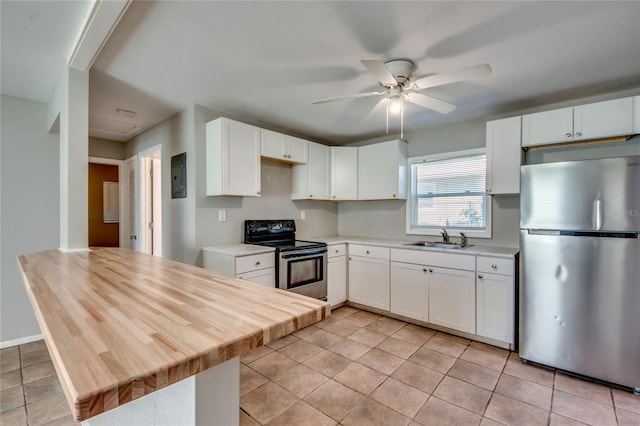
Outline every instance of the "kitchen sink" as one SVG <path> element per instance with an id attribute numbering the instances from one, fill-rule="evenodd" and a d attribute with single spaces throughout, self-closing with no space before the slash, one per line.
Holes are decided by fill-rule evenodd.
<path id="1" fill-rule="evenodd" d="M 437 248 L 456 249 L 460 249 L 472 246 L 470 245 L 464 245 L 464 246 L 459 243 L 453 242 L 439 242 L 421 241 L 417 241 L 419 242 L 407 243 L 403 245 L 410 246 L 415 246 L 430 247 Z"/>

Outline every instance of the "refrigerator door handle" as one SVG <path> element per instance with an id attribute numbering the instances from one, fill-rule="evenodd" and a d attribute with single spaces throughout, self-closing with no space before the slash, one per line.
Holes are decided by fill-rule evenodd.
<path id="1" fill-rule="evenodd" d="M 600 199 L 596 199 L 593 204 L 593 209 L 592 220 L 593 226 L 595 230 L 600 230 L 602 226 L 602 203 Z"/>

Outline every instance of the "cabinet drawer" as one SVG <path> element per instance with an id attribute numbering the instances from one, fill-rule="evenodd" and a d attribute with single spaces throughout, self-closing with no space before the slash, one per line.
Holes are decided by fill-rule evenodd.
<path id="1" fill-rule="evenodd" d="M 385 247 L 367 246 L 361 245 L 357 245 L 349 244 L 349 255 L 365 257 L 387 260 L 389 259 L 389 255 L 390 249 Z"/>
<path id="2" fill-rule="evenodd" d="M 328 258 L 342 256 L 346 255 L 347 250 L 346 249 L 346 244 L 335 244 L 337 245 L 332 245 L 328 246 Z"/>
<path id="3" fill-rule="evenodd" d="M 513 275 L 514 271 L 513 272 L 514 265 L 512 259 L 508 259 L 489 257 L 477 256 L 477 272 L 483 272 L 492 273 L 504 275 Z"/>
<path id="4" fill-rule="evenodd" d="M 271 252 L 257 255 L 244 256 L 236 258 L 236 275 L 249 271 L 275 267 L 275 254 Z"/>
<path id="5" fill-rule="evenodd" d="M 446 268 L 468 270 L 473 271 L 475 268 L 475 256 L 471 255 L 456 254 L 418 250 L 398 249 L 391 249 L 391 260 L 401 262 L 422 265 L 428 265 Z"/>

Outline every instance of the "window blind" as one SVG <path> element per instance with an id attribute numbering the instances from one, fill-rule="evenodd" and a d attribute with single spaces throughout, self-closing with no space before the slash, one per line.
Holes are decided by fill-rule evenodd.
<path id="1" fill-rule="evenodd" d="M 438 228 L 443 227 L 453 227 L 457 229 L 481 229 L 486 227 L 487 216 L 485 188 L 486 170 L 486 157 L 483 153 L 468 156 L 421 162 L 412 164 L 413 195 L 414 204 L 413 215 L 413 226 Z"/>

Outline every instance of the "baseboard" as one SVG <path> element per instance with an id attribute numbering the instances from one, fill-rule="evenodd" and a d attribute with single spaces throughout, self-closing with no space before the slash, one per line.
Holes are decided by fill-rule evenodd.
<path id="1" fill-rule="evenodd" d="M 17 339 L 6 341 L 4 341 L 0 342 L 0 349 L 24 344 L 29 343 L 43 339 L 43 336 L 40 334 L 37 335 L 29 336 Z"/>

